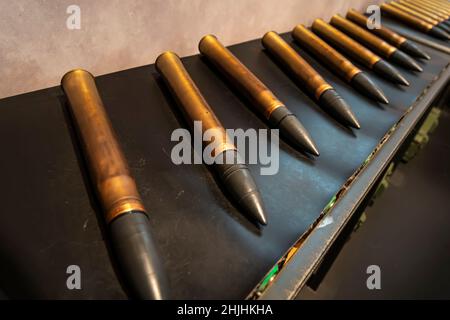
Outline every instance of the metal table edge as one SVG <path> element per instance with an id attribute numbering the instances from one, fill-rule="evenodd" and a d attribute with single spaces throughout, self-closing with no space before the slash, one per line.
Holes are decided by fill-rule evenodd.
<path id="1" fill-rule="evenodd" d="M 373 156 L 372 161 L 359 172 L 343 195 L 328 212 L 316 221 L 314 229 L 307 234 L 306 238 L 300 238 L 301 246 L 283 267 L 274 280 L 256 299 L 261 300 L 273 300 L 294 299 L 318 266 L 335 240 L 379 177 L 390 162 L 402 144 L 428 109 L 435 98 L 450 80 L 450 68 L 448 64 L 433 82 L 426 88 L 396 125 L 394 130 Z M 332 222 L 320 227 L 320 221 L 326 218 Z M 250 298 L 255 295 L 256 288 L 246 297 Z"/>

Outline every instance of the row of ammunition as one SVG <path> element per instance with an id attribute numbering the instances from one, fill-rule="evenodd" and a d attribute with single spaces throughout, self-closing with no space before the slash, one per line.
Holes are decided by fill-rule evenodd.
<path id="1" fill-rule="evenodd" d="M 147 214 L 133 178 L 130 174 L 125 158 L 117 141 L 91 74 L 80 69 L 68 72 L 63 78 L 61 84 L 68 99 L 93 182 L 104 211 L 106 221 L 109 226 L 111 242 L 128 285 L 136 297 L 148 299 L 162 299 L 167 297 L 167 285 L 151 234 Z M 375 101 L 385 104 L 389 103 L 388 99 L 367 73 L 355 66 L 345 55 L 396 84 L 408 86 L 408 82 L 390 62 L 397 64 L 416 72 L 421 72 L 423 68 L 408 54 L 421 59 L 431 59 L 428 55 L 407 39 L 384 27 L 372 30 L 367 29 L 368 18 L 354 10 L 350 10 L 345 18 L 336 14 L 329 23 L 317 18 L 310 29 L 298 24 L 292 31 L 292 36 L 296 43 L 307 50 L 345 81 Z M 225 163 L 215 162 L 213 166 L 220 180 L 237 205 L 252 219 L 263 225 L 267 224 L 267 216 L 261 196 L 248 168 L 242 161 L 233 142 L 227 136 L 226 131 L 175 53 L 167 51 L 158 57 L 155 63 L 156 68 L 174 97 L 188 122 L 202 121 L 202 131 L 213 130 L 218 147 L 214 151 L 214 157 L 227 158 Z M 283 138 L 293 147 L 314 156 L 319 156 L 319 150 L 313 139 L 300 121 L 274 93 L 211 34 L 200 39 L 199 52 L 244 95 L 249 99 L 255 111 L 264 117 L 272 128 L 278 128 Z M 293 48 L 276 32 L 270 31 L 262 39 L 262 45 L 267 51 L 321 107 L 343 125 L 359 129 L 361 125 L 351 108 L 332 86 Z M 439 0 L 419 0 L 434 3 Z M 416 3 L 411 0 L 398 2 Z M 390 8 L 394 4 L 384 6 Z"/>
<path id="2" fill-rule="evenodd" d="M 448 0 L 395 0 L 380 6 L 382 12 L 418 30 L 440 39 L 446 40 L 450 40 L 450 6 Z"/>

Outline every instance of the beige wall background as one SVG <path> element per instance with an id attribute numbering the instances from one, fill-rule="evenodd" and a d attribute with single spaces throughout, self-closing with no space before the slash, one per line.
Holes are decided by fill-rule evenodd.
<path id="1" fill-rule="evenodd" d="M 172 50 L 183 56 L 197 54 L 197 42 L 204 35 L 210 33 L 216 34 L 225 45 L 229 45 L 261 37 L 266 31 L 273 30 L 280 32 L 289 31 L 295 24 L 304 23 L 308 25 L 317 17 L 327 19 L 334 13 L 345 13 L 349 7 L 364 10 L 370 4 L 375 4 L 382 1 L 358 0 L 66 0 L 0 0 L 0 93 L 0 98 L 57 85 L 65 72 L 74 68 L 84 68 L 98 75 L 153 63 L 158 54 L 165 50 Z M 81 30 L 69 30 L 65 24 L 69 16 L 66 11 L 68 6 L 73 4 L 78 5 L 81 10 Z"/>

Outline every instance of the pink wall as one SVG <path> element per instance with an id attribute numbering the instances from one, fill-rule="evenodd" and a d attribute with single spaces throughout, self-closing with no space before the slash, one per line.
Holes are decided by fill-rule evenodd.
<path id="1" fill-rule="evenodd" d="M 0 88 L 0 98 L 35 90 L 59 84 L 61 76 L 68 70 L 79 67 L 89 70 L 95 75 L 99 75 L 142 65 L 153 63 L 158 54 L 165 50 L 172 50 L 183 56 L 197 53 L 197 43 L 202 36 L 208 33 L 216 34 L 223 43 L 228 45 L 260 37 L 267 31 L 274 30 L 281 32 L 290 30 L 295 24 L 302 23 L 309 24 L 317 17 L 328 18 L 336 12 L 345 13 L 347 8 L 365 9 L 368 4 L 378 3 L 381 1 L 357 0 L 159 0 L 28 0 L 0 0 Z M 81 30 L 69 30 L 66 26 L 66 21 L 69 16 L 65 11 L 70 4 L 77 4 L 81 10 Z"/>

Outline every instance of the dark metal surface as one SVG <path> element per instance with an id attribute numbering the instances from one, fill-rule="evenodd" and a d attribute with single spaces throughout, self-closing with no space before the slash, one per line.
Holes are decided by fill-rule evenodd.
<path id="1" fill-rule="evenodd" d="M 152 65 L 98 77 L 96 83 L 146 207 L 169 280 L 173 298 L 244 298 L 280 258 L 316 220 L 327 203 L 372 151 L 384 135 L 450 60 L 444 53 L 429 49 L 433 60 L 421 64 L 425 71 L 419 75 L 402 69 L 412 86 L 408 88 L 396 86 L 371 72 L 372 76 L 391 101 L 390 105 L 382 106 L 359 94 L 304 52 L 302 54 L 337 90 L 352 107 L 361 124 L 361 130 L 353 132 L 340 126 L 316 105 L 278 66 L 262 49 L 259 39 L 234 46 L 229 49 L 300 118 L 317 143 L 322 155 L 313 162 L 281 142 L 280 171 L 276 176 L 259 176 L 259 166 L 249 166 L 266 203 L 270 224 L 263 229 L 258 229 L 244 218 L 222 193 L 209 170 L 203 165 L 175 166 L 170 159 L 170 152 L 175 143 L 170 141 L 171 132 L 180 126 L 186 127 Z M 10 298 L 126 298 L 111 264 L 106 244 L 102 235 L 103 226 L 82 159 L 64 108 L 63 94 L 59 88 L 52 88 L 0 100 L 0 142 L 3 150 L 0 165 L 2 171 L 0 225 L 0 288 Z M 182 59 L 188 71 L 226 128 L 267 128 L 264 121 L 246 107 L 248 102 L 227 85 L 222 76 L 214 72 L 197 56 Z M 66 287 L 66 267 L 73 264 L 80 265 L 82 272 L 82 290 L 69 291 Z M 342 213 L 350 210 L 359 202 L 349 194 Z M 283 35 L 295 49 L 299 50 L 288 35 Z"/>

